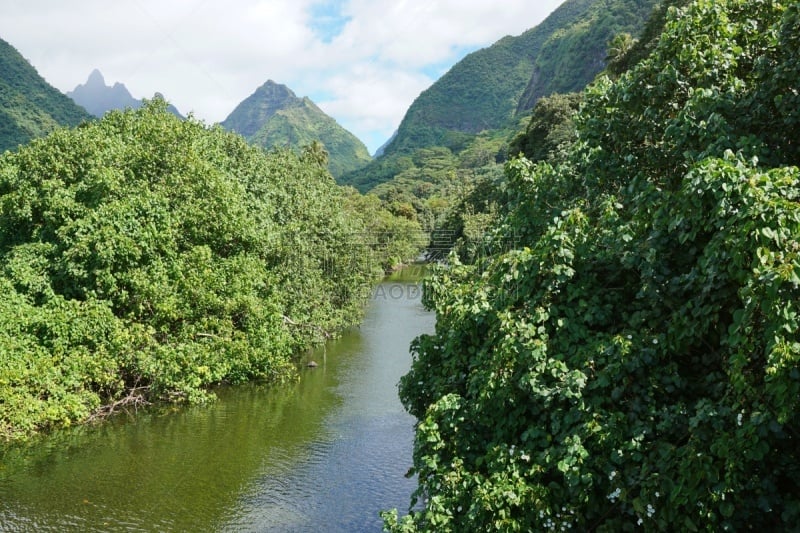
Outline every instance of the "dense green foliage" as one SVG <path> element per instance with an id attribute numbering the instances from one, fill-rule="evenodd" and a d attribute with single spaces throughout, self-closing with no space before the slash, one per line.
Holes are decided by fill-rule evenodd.
<path id="1" fill-rule="evenodd" d="M 672 6 L 677 8 L 686 6 L 691 0 L 661 0 L 651 14 L 639 35 L 638 39 L 633 39 L 628 46 L 617 51 L 621 53 L 615 53 L 609 62 L 607 69 L 609 73 L 618 75 L 628 70 L 644 59 L 652 52 L 662 33 L 667 19 L 667 14 Z"/>
<path id="2" fill-rule="evenodd" d="M 475 151 L 466 149 L 459 158 L 463 166 L 455 175 L 461 177 L 457 188 L 434 184 L 430 191 L 440 210 L 433 215 L 432 237 L 428 253 L 431 258 L 439 260 L 446 258 L 449 252 L 454 252 L 462 262 L 473 263 L 492 249 L 501 249 L 513 246 L 513 235 L 501 236 L 493 230 L 501 219 L 503 208 L 509 201 L 507 183 L 500 163 L 493 164 L 489 159 L 482 160 L 483 167 L 470 168 L 477 161 L 464 156 Z M 565 95 L 557 94 L 542 98 L 537 102 L 526 128 L 510 141 L 507 150 L 510 157 L 524 156 L 531 162 L 547 161 L 554 162 L 562 158 L 577 138 L 577 128 L 574 120 L 582 100 L 582 93 L 572 93 Z M 396 188 L 402 183 L 397 178 L 376 188 L 375 192 L 390 186 Z"/>
<path id="3" fill-rule="evenodd" d="M 405 168 L 397 174 L 393 180 L 377 186 L 371 192 L 381 198 L 390 211 L 399 212 L 411 208 L 413 214 L 422 224 L 423 229 L 430 232 L 436 229 L 441 217 L 448 207 L 451 200 L 457 198 L 482 177 L 503 169 L 495 163 L 495 142 L 490 139 L 483 139 L 489 149 L 476 157 L 475 151 L 463 152 L 458 157 L 445 147 L 436 147 L 417 150 L 414 155 L 403 159 Z"/>
<path id="4" fill-rule="evenodd" d="M 168 113 L 164 101 L 157 100 L 136 111 L 110 112 L 103 119 L 71 130 L 60 130 L 0 159 L 0 439 L 18 439 L 43 428 L 74 423 L 112 410 L 114 406 L 156 400 L 204 400 L 210 385 L 254 379 L 282 382 L 295 376 L 294 354 L 360 319 L 363 302 L 383 260 L 364 239 L 364 223 L 342 207 L 348 200 L 310 148 L 299 155 L 286 149 L 267 153 L 218 127 L 210 129 L 193 120 L 183 121 Z"/>
<path id="5" fill-rule="evenodd" d="M 74 126 L 91 117 L 87 112 L 46 82 L 26 60 L 8 43 L 0 38 L 0 117 L 0 153 L 6 150 L 15 149 L 20 145 L 64 126 Z"/>
<path id="6" fill-rule="evenodd" d="M 412 210 L 403 210 L 396 207 L 394 212 L 387 208 L 385 203 L 374 194 L 362 195 L 352 188 L 346 188 L 347 194 L 343 208 L 352 216 L 358 219 L 363 227 L 363 243 L 372 249 L 383 271 L 389 273 L 415 260 L 428 245 L 428 233 L 424 231 Z"/>
<path id="7" fill-rule="evenodd" d="M 298 150 L 316 141 L 321 142 L 328 155 L 328 170 L 336 178 L 357 170 L 368 164 L 371 158 L 365 145 L 351 133 L 338 124 L 334 119 L 326 114 L 307 97 L 299 98 L 287 87 L 270 80 L 256 90 L 254 94 L 243 101 L 221 124 L 225 128 L 243 135 L 253 144 L 269 150 L 278 147 L 288 147 Z"/>
<path id="8" fill-rule="evenodd" d="M 413 369 L 401 380 L 401 398 L 418 421 L 414 457 L 418 507 L 402 518 L 386 512 L 387 526 L 396 531 L 430 531 L 649 530 L 794 530 L 800 522 L 800 366 L 800 153 L 798 149 L 800 62 L 800 3 L 760 0 L 697 0 L 682 10 L 669 9 L 664 32 L 648 57 L 615 81 L 603 76 L 584 94 L 585 104 L 577 116 L 578 140 L 560 160 L 534 164 L 522 158 L 507 164 L 507 211 L 487 247 L 494 254 L 472 266 L 454 260 L 425 284 L 425 302 L 437 312 L 436 333 L 415 340 Z M 513 238 L 519 245 L 509 252 L 494 245 L 500 237 Z"/>
<path id="9" fill-rule="evenodd" d="M 525 131 L 517 135 L 510 144 L 508 152 L 510 157 L 523 156 L 533 162 L 537 162 L 557 158 L 559 151 L 566 148 L 576 140 L 576 129 L 573 119 L 577 112 L 582 101 L 582 95 L 578 93 L 570 93 L 565 95 L 557 94 L 539 99 L 533 110 L 530 121 Z"/>

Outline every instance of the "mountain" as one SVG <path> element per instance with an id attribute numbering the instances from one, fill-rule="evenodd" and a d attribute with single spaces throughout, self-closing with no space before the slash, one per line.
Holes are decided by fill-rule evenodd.
<path id="1" fill-rule="evenodd" d="M 655 7 L 660 4 L 675 3 L 655 0 L 582 0 L 564 3 L 554 15 L 562 18 L 561 27 L 549 36 L 536 57 L 533 73 L 517 106 L 517 113 L 529 112 L 540 98 L 556 93 L 563 94 L 580 91 L 587 85 L 606 67 L 610 41 L 616 36 L 622 34 L 640 35 Z"/>
<path id="2" fill-rule="evenodd" d="M 392 178 L 398 166 L 393 160 L 413 154 L 415 150 L 437 146 L 445 147 L 456 153 L 466 149 L 478 134 L 515 128 L 520 119 L 529 113 L 539 98 L 555 93 L 564 93 L 583 89 L 605 66 L 609 41 L 618 33 L 638 34 L 658 0 L 567 0 L 540 24 L 516 37 L 506 36 L 489 47 L 470 53 L 415 99 L 401 122 L 396 136 L 386 147 L 382 157 L 375 159 L 368 167 L 343 177 L 342 182 L 367 190 Z"/>
<path id="3" fill-rule="evenodd" d="M 35 69 L 15 48 L 0 38 L 0 153 L 27 143 L 34 138 L 43 136 L 62 126 L 74 126 L 85 120 L 91 119 L 90 115 L 65 95 L 46 82 Z"/>
<path id="4" fill-rule="evenodd" d="M 279 146 L 286 146 L 297 148 L 308 145 L 316 140 L 322 143 L 329 156 L 328 169 L 335 178 L 363 167 L 371 161 L 367 148 L 361 141 L 326 114 L 307 97 L 299 98 L 294 92 L 284 85 L 269 80 L 251 95 L 237 106 L 234 111 L 220 124 L 225 128 L 242 135 L 252 143 L 267 149 Z"/>
<path id="5" fill-rule="evenodd" d="M 140 108 L 143 104 L 141 100 L 134 98 L 124 84 L 117 82 L 112 86 L 108 86 L 99 70 L 95 69 L 89 76 L 86 83 L 78 85 L 74 90 L 66 93 L 74 102 L 83 107 L 90 113 L 97 117 L 102 117 L 107 111 L 117 109 L 122 110 L 127 108 L 136 109 Z M 183 118 L 176 108 L 170 105 L 167 109 L 177 116 Z M 164 98 L 160 94 L 156 93 L 156 97 Z"/>
<path id="6" fill-rule="evenodd" d="M 456 148 L 465 134 L 473 135 L 483 131 L 503 128 L 518 115 L 532 109 L 538 99 L 556 92 L 565 93 L 583 89 L 604 67 L 609 42 L 614 35 L 624 32 L 639 33 L 657 0 L 568 0 L 537 26 L 516 37 L 506 36 L 491 46 L 468 55 L 414 101 L 400 125 L 396 139 L 387 147 L 385 152 L 406 151 L 425 146 L 438 145 Z"/>
<path id="7" fill-rule="evenodd" d="M 85 108 L 88 112 L 97 117 L 101 117 L 107 111 L 113 109 L 137 108 L 141 107 L 141 101 L 134 98 L 125 86 L 120 83 L 116 83 L 112 86 L 107 86 L 103 77 L 99 70 L 95 69 L 90 75 L 86 83 L 79 85 L 72 91 L 65 93 L 79 105 Z"/>

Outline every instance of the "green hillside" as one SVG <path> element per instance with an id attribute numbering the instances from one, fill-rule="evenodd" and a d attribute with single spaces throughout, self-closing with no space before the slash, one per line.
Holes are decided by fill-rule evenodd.
<path id="1" fill-rule="evenodd" d="M 85 120 L 91 119 L 90 115 L 66 96 L 47 83 L 16 49 L 4 40 L 0 39 L 0 115 L 0 153 L 6 150 L 14 149 L 34 138 L 40 137 L 62 126 L 74 126 Z"/>
<path id="2" fill-rule="evenodd" d="M 517 113 L 529 112 L 540 98 L 556 93 L 563 94 L 581 90 L 594 79 L 596 75 L 606 67 L 609 43 L 615 35 L 626 34 L 639 35 L 658 0 L 597 0 L 589 2 L 587 8 L 578 11 L 578 1 L 573 7 L 569 1 L 561 7 L 565 9 L 560 27 L 549 35 L 536 58 L 533 73 L 518 103 Z M 567 16 L 568 8 L 575 14 L 571 17 Z"/>
<path id="3" fill-rule="evenodd" d="M 469 148 L 477 135 L 485 132 L 514 130 L 518 120 L 532 109 L 537 99 L 555 92 L 568 92 L 582 89 L 605 67 L 608 44 L 612 37 L 620 33 L 638 34 L 657 0 L 568 0 L 537 26 L 516 37 L 506 36 L 491 46 L 468 55 L 416 99 L 408 110 L 393 141 L 387 145 L 382 156 L 363 169 L 344 176 L 340 181 L 365 191 L 391 179 L 402 169 L 397 160 L 419 148 L 441 146 L 457 153 Z"/>
<path id="4" fill-rule="evenodd" d="M 240 104 L 221 124 L 225 128 L 245 136 L 251 143 L 268 149 L 276 147 L 288 147 L 299 149 L 316 141 L 321 142 L 328 154 L 328 168 L 332 175 L 338 178 L 349 172 L 359 169 L 369 163 L 371 159 L 365 145 L 352 134 L 339 125 L 334 119 L 326 114 L 307 97 L 300 98 L 284 85 L 269 80 Z"/>
<path id="5" fill-rule="evenodd" d="M 457 150 L 469 137 L 460 134 L 476 134 L 482 131 L 504 128 L 515 115 L 519 100 L 533 73 L 537 58 L 551 38 L 586 17 L 597 0 L 570 0 L 560 7 L 539 25 L 516 37 L 506 36 L 491 46 L 470 54 L 454 66 L 413 102 L 400 125 L 395 139 L 385 150 L 386 155 L 428 146 L 445 146 Z"/>

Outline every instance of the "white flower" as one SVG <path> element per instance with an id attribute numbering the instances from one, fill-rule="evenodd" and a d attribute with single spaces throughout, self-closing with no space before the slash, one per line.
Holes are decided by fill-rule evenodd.
<path id="1" fill-rule="evenodd" d="M 740 412 L 737 416 L 737 422 L 738 426 L 742 426 L 743 414 Z"/>
<path id="2" fill-rule="evenodd" d="M 621 489 L 617 488 L 611 493 L 607 496 L 608 499 L 613 502 L 619 497 L 621 493 Z"/>
<path id="3" fill-rule="evenodd" d="M 655 510 L 651 504 L 648 504 L 647 507 L 647 513 L 648 517 L 652 517 L 653 513 L 654 515 Z"/>

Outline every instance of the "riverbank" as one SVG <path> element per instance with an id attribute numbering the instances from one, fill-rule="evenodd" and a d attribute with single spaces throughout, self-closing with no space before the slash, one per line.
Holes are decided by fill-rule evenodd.
<path id="1" fill-rule="evenodd" d="M 135 417 L 120 416 L 99 427 L 63 429 L 38 439 L 36 445 L 7 448 L 0 461 L 0 530 L 36 529 L 42 531 L 152 529 L 167 531 L 204 530 L 253 530 L 318 531 L 322 523 L 328 531 L 381 530 L 380 509 L 406 508 L 415 483 L 403 476 L 411 465 L 414 420 L 404 410 L 397 397 L 397 380 L 410 369 L 409 342 L 419 334 L 433 331 L 434 315 L 423 310 L 418 298 L 408 298 L 416 282 L 402 275 L 389 277 L 370 300 L 363 323 L 326 345 L 327 365 L 303 371 L 297 383 L 268 387 L 253 383 L 217 389 L 218 401 L 205 406 L 174 408 L 172 412 L 142 411 Z M 322 360 L 319 352 L 309 356 Z"/>

